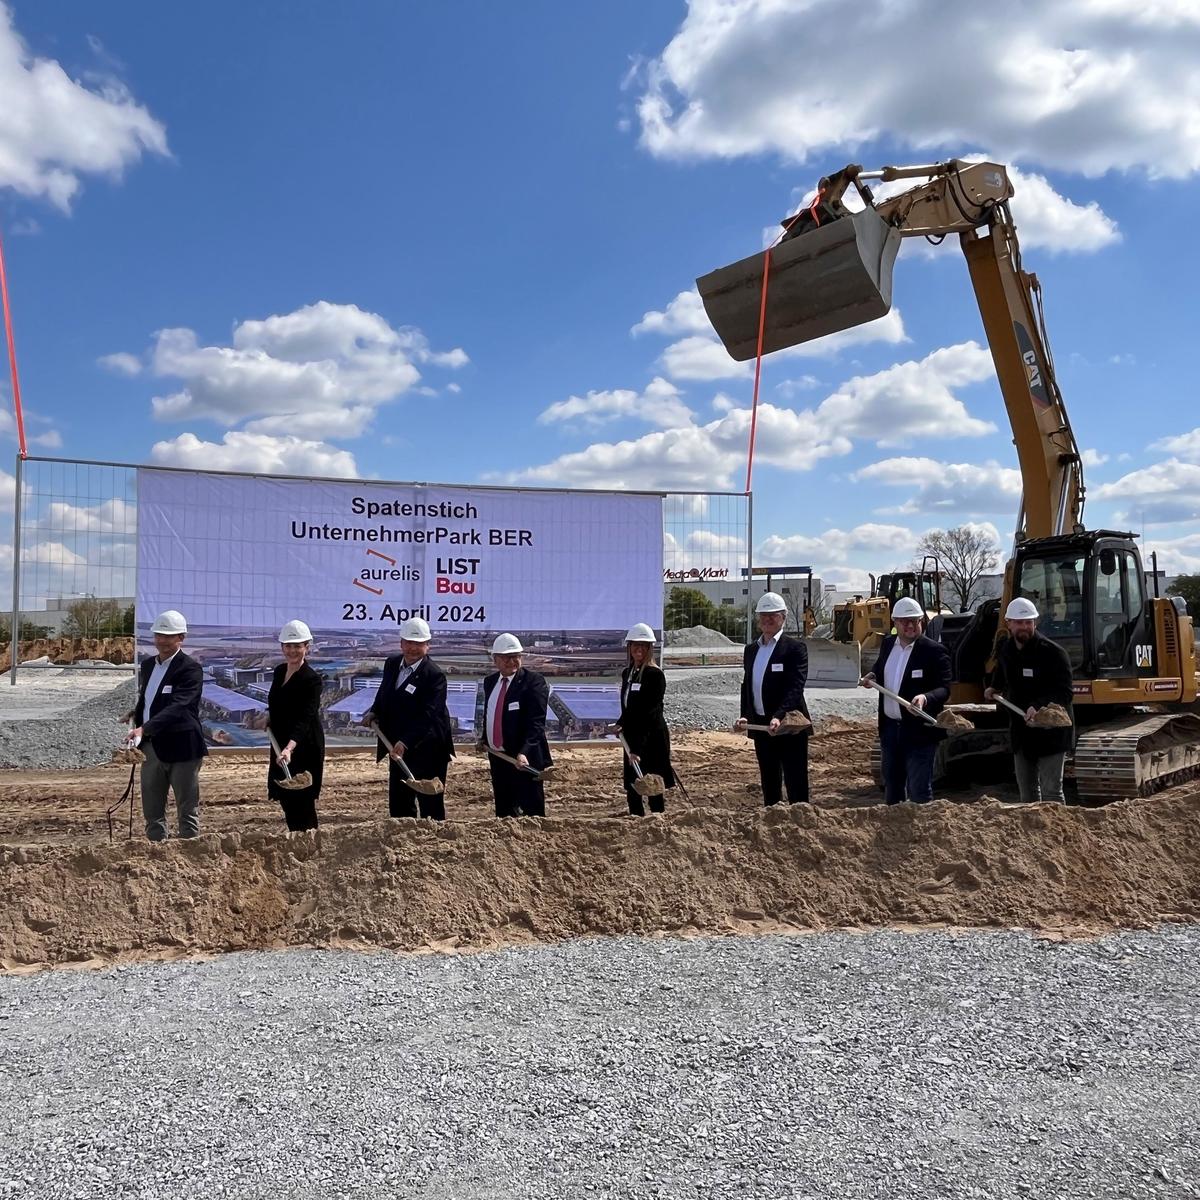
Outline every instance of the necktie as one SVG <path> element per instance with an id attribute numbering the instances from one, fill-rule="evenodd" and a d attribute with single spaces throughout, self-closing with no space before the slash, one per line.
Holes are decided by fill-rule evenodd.
<path id="1" fill-rule="evenodd" d="M 493 718 L 492 739 L 493 747 L 503 749 L 502 719 L 509 680 L 505 677 L 501 677 L 498 696 Z"/>

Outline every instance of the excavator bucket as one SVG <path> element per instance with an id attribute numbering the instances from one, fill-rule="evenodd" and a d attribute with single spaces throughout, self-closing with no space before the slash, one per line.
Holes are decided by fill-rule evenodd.
<path id="1" fill-rule="evenodd" d="M 890 310 L 893 266 L 901 240 L 899 232 L 869 207 L 790 239 L 771 249 L 763 353 L 784 349 L 879 318 Z M 734 361 L 745 361 L 756 356 L 765 253 L 757 253 L 699 278 L 696 283 L 711 323 Z"/>

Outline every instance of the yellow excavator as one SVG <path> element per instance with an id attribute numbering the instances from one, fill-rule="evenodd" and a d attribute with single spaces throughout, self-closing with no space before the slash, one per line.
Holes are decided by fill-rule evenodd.
<path id="1" fill-rule="evenodd" d="M 951 160 L 937 164 L 866 171 L 853 164 L 821 180 L 812 203 L 784 222 L 785 234 L 770 256 L 765 298 L 763 252 L 696 280 L 710 321 L 733 358 L 742 361 L 756 356 L 760 337 L 766 354 L 878 318 L 890 309 L 893 265 L 902 238 L 924 237 L 936 243 L 956 233 L 967 264 L 1014 438 L 1024 488 L 1012 556 L 1006 564 L 1003 595 L 969 615 L 943 617 L 940 633 L 956 666 L 952 702 L 977 723 L 977 731 L 946 740 L 944 767 L 1003 749 L 1006 740 L 992 706 L 981 702 L 1004 630 L 999 615 L 1015 595 L 1033 599 L 1042 615 L 1038 628 L 1067 651 L 1073 666 L 1077 736 L 1072 769 L 1081 801 L 1100 801 L 1147 794 L 1200 771 L 1200 687 L 1194 626 L 1180 598 L 1150 595 L 1135 533 L 1084 527 L 1085 492 L 1081 456 L 1056 379 L 1045 328 L 1041 289 L 1036 275 L 1025 271 L 1009 204 L 1014 192 L 1007 169 L 998 163 Z M 875 200 L 868 181 L 923 181 L 885 199 Z M 852 210 L 843 202 L 852 186 L 862 205 Z"/>
<path id="2" fill-rule="evenodd" d="M 856 598 L 834 606 L 830 634 L 831 641 L 858 647 L 862 659 L 877 652 L 884 637 L 892 631 L 891 611 L 897 601 L 903 598 L 916 599 L 925 611 L 925 628 L 937 631 L 950 610 L 941 599 L 941 574 L 934 556 L 925 556 L 919 571 L 898 571 L 882 575 L 877 579 L 872 573 L 870 596 Z"/>

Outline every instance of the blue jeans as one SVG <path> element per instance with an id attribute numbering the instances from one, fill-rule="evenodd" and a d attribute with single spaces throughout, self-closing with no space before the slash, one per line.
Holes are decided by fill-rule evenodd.
<path id="1" fill-rule="evenodd" d="M 907 799 L 917 804 L 932 801 L 933 766 L 937 748 L 937 742 L 916 741 L 901 722 L 884 717 L 880 728 L 881 762 L 886 804 L 900 804 Z"/>

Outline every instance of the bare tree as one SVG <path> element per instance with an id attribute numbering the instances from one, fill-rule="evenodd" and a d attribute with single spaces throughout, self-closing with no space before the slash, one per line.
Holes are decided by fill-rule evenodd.
<path id="1" fill-rule="evenodd" d="M 1000 560 L 1000 547 L 988 534 L 972 526 L 960 526 L 946 530 L 934 530 L 925 535 L 917 547 L 918 562 L 920 556 L 933 555 L 938 559 L 946 591 L 951 594 L 944 599 L 957 599 L 959 609 L 967 612 L 978 598 L 980 579 L 995 570 Z"/>

